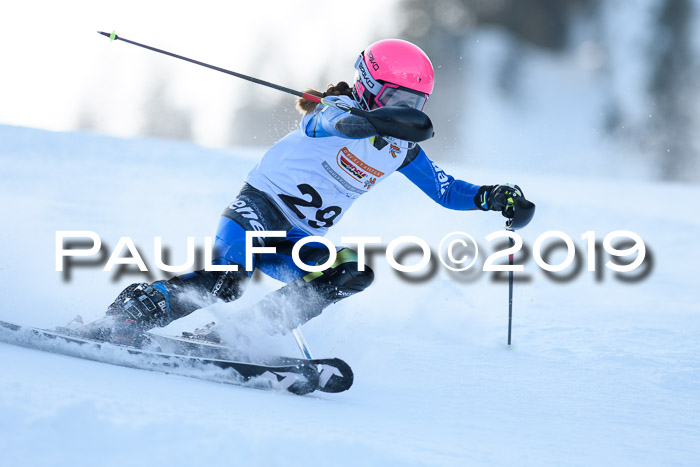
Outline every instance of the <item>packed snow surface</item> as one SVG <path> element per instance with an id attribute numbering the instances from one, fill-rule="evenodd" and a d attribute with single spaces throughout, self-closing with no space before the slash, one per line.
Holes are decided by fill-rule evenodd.
<path id="1" fill-rule="evenodd" d="M 435 260 L 432 275 L 423 271 L 402 277 L 390 268 L 381 251 L 370 258 L 377 277 L 369 289 L 330 308 L 302 328 L 315 357 L 341 357 L 355 369 L 355 385 L 348 393 L 294 396 L 103 364 L 0 344 L 0 449 L 4 465 L 123 465 L 137 462 L 152 465 L 621 465 L 692 465 L 700 454 L 700 307 L 697 302 L 698 220 L 693 211 L 700 189 L 691 186 L 587 177 L 551 175 L 533 159 L 531 172 L 508 173 L 457 165 L 443 167 L 449 173 L 477 184 L 516 181 L 537 205 L 535 220 L 520 233 L 531 251 L 536 238 L 548 230 L 560 230 L 573 238 L 582 267 L 561 283 L 546 276 L 529 256 L 519 258 L 530 281 L 514 284 L 513 346 L 506 346 L 508 285 L 483 272 L 451 273 Z M 0 125 L 0 254 L 1 320 L 43 328 L 65 324 L 77 314 L 95 320 L 123 287 L 132 282 L 165 277 L 153 269 L 152 276 L 101 270 L 120 237 L 130 236 L 149 267 L 154 265 L 153 237 L 161 236 L 170 250 L 169 264 L 184 263 L 186 236 L 194 236 L 199 247 L 215 230 L 220 215 L 264 150 L 241 148 L 225 151 L 157 140 L 125 140 L 82 133 L 57 133 Z M 499 213 L 449 211 L 436 205 L 398 173 L 360 199 L 328 237 L 338 245 L 342 236 L 380 236 L 384 244 L 404 234 L 423 237 L 435 251 L 445 234 L 463 230 L 478 240 L 481 250 L 476 270 L 494 249 L 485 236 L 504 227 Z M 593 229 L 598 240 L 616 229 L 639 233 L 647 247 L 646 278 L 626 282 L 604 266 L 607 254 L 597 264 L 598 273 L 586 271 L 587 247 L 581 235 Z M 70 269 L 70 276 L 56 271 L 56 230 L 89 230 L 101 235 L 104 256 Z M 224 321 L 281 284 L 267 278 L 256 278 L 240 302 L 213 305 L 157 332 L 175 334 L 213 320 Z M 252 351 L 299 355 L 291 336 L 277 336 L 254 343 Z M 554 265 L 565 258 L 561 248 L 549 258 Z M 420 259 L 411 253 L 402 260 L 407 264 Z"/>

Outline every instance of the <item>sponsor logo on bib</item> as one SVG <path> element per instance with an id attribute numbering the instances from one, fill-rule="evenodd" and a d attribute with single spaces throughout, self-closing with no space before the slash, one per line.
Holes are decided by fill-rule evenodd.
<path id="1" fill-rule="evenodd" d="M 337 154 L 337 163 L 340 168 L 358 182 L 363 184 L 368 190 L 376 182 L 376 178 L 384 175 L 384 173 L 368 165 L 358 158 L 347 149 L 347 147 L 343 147 Z M 370 176 L 368 180 L 364 179 L 369 176 Z"/>
<path id="2" fill-rule="evenodd" d="M 401 149 L 400 148 L 397 144 L 392 142 L 390 146 L 390 152 L 393 158 L 395 158 L 401 153 Z"/>

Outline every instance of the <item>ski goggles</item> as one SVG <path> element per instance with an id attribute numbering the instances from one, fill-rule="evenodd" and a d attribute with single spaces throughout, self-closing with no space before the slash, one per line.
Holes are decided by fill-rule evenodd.
<path id="1" fill-rule="evenodd" d="M 407 106 L 422 111 L 427 101 L 427 95 L 423 93 L 395 85 L 387 83 L 385 83 L 375 97 L 375 102 L 378 107 L 391 106 Z"/>

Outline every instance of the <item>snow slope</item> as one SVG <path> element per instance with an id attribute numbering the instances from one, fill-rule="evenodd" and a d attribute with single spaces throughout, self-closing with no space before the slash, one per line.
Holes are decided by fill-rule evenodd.
<path id="1" fill-rule="evenodd" d="M 585 253 L 582 233 L 594 229 L 599 239 L 612 230 L 629 229 L 642 236 L 653 256 L 653 270 L 643 282 L 626 283 L 605 270 L 601 282 L 585 270 L 563 284 L 547 278 L 531 259 L 524 264 L 531 281 L 515 285 L 513 347 L 506 347 L 507 283 L 494 283 L 488 274 L 449 274 L 441 265 L 429 280 L 417 281 L 399 277 L 378 254 L 371 260 L 377 279 L 368 291 L 338 304 L 303 328 L 316 356 L 338 356 L 352 364 L 357 380 L 349 393 L 299 397 L 117 367 L 0 344 L 0 447 L 4 465 L 121 465 L 132 462 L 166 465 L 469 465 L 509 463 L 519 465 L 691 465 L 697 463 L 700 410 L 700 308 L 696 301 L 698 251 L 695 233 L 700 223 L 687 209 L 700 195 L 698 187 L 612 179 L 545 176 L 535 172 L 502 173 L 452 165 L 447 172 L 476 183 L 518 182 L 538 205 L 535 220 L 521 234 L 530 247 L 539 234 L 552 229 L 565 231 Z M 150 140 L 125 140 L 83 133 L 57 133 L 0 125 L 0 284 L 3 296 L 0 319 L 45 328 L 69 321 L 76 313 L 94 319 L 128 282 L 157 279 L 127 273 L 116 278 L 96 265 L 72 269 L 70 281 L 55 271 L 55 230 L 93 230 L 111 250 L 121 236 L 131 236 L 149 265 L 153 264 L 153 236 L 160 236 L 172 249 L 172 264 L 184 261 L 185 236 L 195 235 L 198 245 L 214 233 L 221 209 L 234 197 L 261 150 L 212 150 L 192 145 Z M 503 227 L 499 214 L 441 210 L 398 174 L 360 200 L 328 237 L 338 243 L 341 236 L 381 236 L 385 243 L 401 235 L 421 235 L 435 250 L 444 234 L 459 230 L 469 232 L 486 252 L 490 247 L 483 237 Z M 224 320 L 280 284 L 263 277 L 239 302 L 203 309 L 159 332 L 174 333 L 213 319 Z M 298 353 L 290 336 L 257 342 L 258 351 Z"/>

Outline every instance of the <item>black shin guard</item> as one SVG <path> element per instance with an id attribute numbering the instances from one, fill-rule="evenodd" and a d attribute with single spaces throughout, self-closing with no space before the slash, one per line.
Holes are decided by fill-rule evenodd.
<path id="1" fill-rule="evenodd" d="M 373 270 L 366 266 L 364 271 L 360 271 L 356 253 L 349 249 L 344 249 L 338 252 L 338 259 L 330 268 L 322 272 L 310 273 L 299 279 L 292 281 L 276 291 L 269 294 L 250 311 L 255 314 L 263 315 L 269 322 L 273 332 L 285 333 L 319 315 L 324 309 L 330 305 L 364 290 L 372 283 L 374 276 Z"/>

